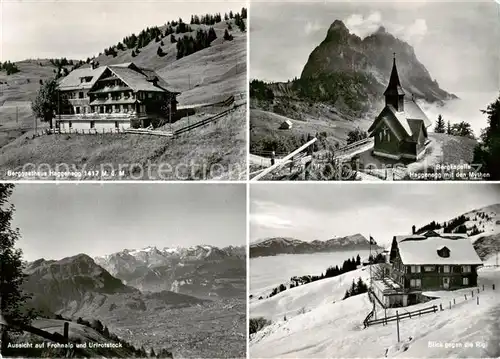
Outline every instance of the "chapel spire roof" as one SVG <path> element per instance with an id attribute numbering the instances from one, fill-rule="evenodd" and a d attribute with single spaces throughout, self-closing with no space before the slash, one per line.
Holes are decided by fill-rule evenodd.
<path id="1" fill-rule="evenodd" d="M 393 65 L 392 69 L 388 86 L 384 93 L 385 96 L 390 95 L 404 95 L 405 93 L 402 87 L 400 82 L 396 64 L 396 53 L 393 53 L 394 56 L 393 61 Z"/>

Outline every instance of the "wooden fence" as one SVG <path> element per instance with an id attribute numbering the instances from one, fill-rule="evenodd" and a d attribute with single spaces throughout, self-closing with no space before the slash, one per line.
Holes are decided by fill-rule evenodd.
<path id="1" fill-rule="evenodd" d="M 63 335 L 57 332 L 51 333 L 35 327 L 27 325 L 21 324 L 16 324 L 6 323 L 4 320 L 0 325 L 0 327 L 5 326 L 5 327 L 23 331 L 28 332 L 46 339 L 55 342 L 62 344 L 66 344 L 69 343 L 69 323 L 64 321 L 63 328 Z"/>
<path id="2" fill-rule="evenodd" d="M 107 134 L 113 134 L 124 133 L 128 130 L 121 128 L 110 128 L 106 129 L 98 130 L 94 128 L 84 129 L 68 129 L 55 128 L 51 129 L 43 129 L 45 130 L 35 132 L 33 136 L 38 137 L 45 135 L 56 134 L 84 134 L 88 135 Z"/>
<path id="3" fill-rule="evenodd" d="M 415 317 L 431 313 L 436 313 L 438 310 L 437 304 L 432 306 L 410 312 L 406 312 L 402 314 L 398 314 L 391 316 L 373 320 L 366 321 L 365 326 L 366 327 L 373 325 L 382 324 L 386 325 L 390 322 L 402 320 L 402 319 Z"/>
<path id="4" fill-rule="evenodd" d="M 136 134 L 153 135 L 167 137 L 172 137 L 173 133 L 172 132 L 156 130 L 142 129 L 133 129 L 131 128 L 126 130 L 123 132 L 130 134 Z"/>
<path id="5" fill-rule="evenodd" d="M 403 319 L 408 318 L 412 318 L 431 313 L 435 313 L 439 311 L 443 311 L 447 309 L 452 309 L 456 305 L 462 302 L 462 303 L 469 300 L 475 301 L 478 306 L 480 303 L 479 297 L 479 293 L 486 290 L 485 285 L 481 285 L 467 293 L 463 293 L 463 297 L 459 296 L 449 300 L 448 303 L 442 302 L 438 305 L 437 304 L 432 306 L 410 312 L 407 311 L 401 314 L 399 314 L 397 310 L 395 315 L 374 320 L 368 320 L 368 315 L 364 322 L 365 329 L 368 326 L 380 324 L 386 325 L 390 322 L 396 321 L 398 322 Z M 495 290 L 495 284 L 492 284 L 492 290 Z"/>
<path id="6" fill-rule="evenodd" d="M 364 139 L 350 144 L 340 148 L 336 150 L 336 156 L 345 154 L 348 152 L 352 151 L 352 150 L 364 145 L 372 142 L 373 140 L 369 137 Z"/>
<path id="7" fill-rule="evenodd" d="M 197 122 L 190 125 L 177 130 L 173 132 L 173 136 L 176 137 L 192 130 L 206 125 L 216 121 L 222 118 L 228 114 L 234 111 L 238 108 L 247 104 L 238 104 L 240 105 L 235 105 L 231 108 L 221 112 L 211 117 Z"/>
<path id="8" fill-rule="evenodd" d="M 368 323 L 374 315 L 376 309 L 376 305 L 374 300 L 372 296 L 373 294 L 371 290 L 369 290 L 368 293 L 369 300 L 371 301 L 373 305 L 372 309 L 366 317 L 363 322 L 365 328 L 368 327 Z"/>

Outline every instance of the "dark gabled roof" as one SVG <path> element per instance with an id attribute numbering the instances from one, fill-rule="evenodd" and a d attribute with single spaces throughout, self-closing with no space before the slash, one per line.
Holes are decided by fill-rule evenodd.
<path id="1" fill-rule="evenodd" d="M 395 56 L 394 56 L 392 69 L 388 86 L 384 93 L 384 95 L 405 95 L 405 92 L 404 92 L 400 82 L 398 73 L 396 65 L 396 61 Z"/>
<path id="2" fill-rule="evenodd" d="M 157 86 L 159 86 L 164 89 L 168 91 L 176 94 L 180 94 L 180 92 L 179 91 L 175 89 L 170 85 L 161 77 L 153 70 L 144 68 L 140 68 L 140 70 L 144 73 L 148 80 L 149 79 L 155 79 L 156 81 Z"/>
<path id="3" fill-rule="evenodd" d="M 412 136 L 412 132 L 407 120 L 402 112 L 397 112 L 392 105 L 387 105 L 381 112 L 372 124 L 368 130 L 370 137 L 373 137 L 377 129 L 385 123 L 391 130 L 396 136 L 400 140 Z"/>
<path id="4" fill-rule="evenodd" d="M 379 115 L 372 124 L 368 130 L 370 137 L 373 137 L 376 130 L 380 127 L 382 123 L 386 123 L 399 140 L 409 137 L 416 142 L 423 126 L 424 135 L 428 135 L 426 128 L 432 124 L 430 121 L 417 104 L 413 101 L 405 101 L 404 106 L 404 111 L 398 111 L 391 105 L 386 105 Z"/>
<path id="5" fill-rule="evenodd" d="M 147 81 L 146 76 L 142 73 L 128 67 L 118 66 L 109 66 L 109 69 L 124 82 L 134 91 L 162 92 L 166 92 L 167 90 L 156 86 L 151 82 Z"/>
<path id="6" fill-rule="evenodd" d="M 411 137 L 413 141 L 417 141 L 421 130 L 424 132 L 424 135 L 427 135 L 427 133 L 423 120 L 420 120 L 408 119 L 408 123 L 412 132 L 412 136 Z"/>
<path id="7" fill-rule="evenodd" d="M 168 92 L 178 94 L 181 93 L 171 88 L 170 85 L 153 70 L 140 68 L 130 61 L 129 63 L 116 64 L 112 65 L 104 66 L 94 69 L 90 67 L 76 69 L 71 72 L 59 82 L 59 90 L 91 89 L 104 72 L 108 69 L 115 75 L 128 85 L 133 91 Z M 92 81 L 81 83 L 80 77 L 92 77 Z"/>

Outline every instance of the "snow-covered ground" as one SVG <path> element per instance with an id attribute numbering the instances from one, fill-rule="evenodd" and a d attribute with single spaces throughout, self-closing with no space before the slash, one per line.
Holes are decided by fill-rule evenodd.
<path id="1" fill-rule="evenodd" d="M 500 357 L 500 267 L 486 267 L 479 270 L 479 286 L 485 285 L 485 290 L 479 293 L 479 306 L 476 301 L 477 291 L 473 300 L 470 295 L 471 289 L 442 293 L 442 297 L 423 304 L 398 309 L 399 312 L 410 311 L 429 306 L 443 304 L 443 311 L 410 319 L 405 319 L 400 322 L 400 344 L 397 340 L 396 323 L 392 322 L 385 326 L 377 325 L 364 329 L 362 322 L 373 307 L 366 294 L 355 296 L 341 301 L 345 290 L 353 278 L 361 277 L 367 279 L 368 269 L 362 268 L 334 278 L 327 279 L 284 291 L 271 298 L 250 302 L 250 317 L 262 316 L 273 319 L 271 324 L 251 336 L 250 353 L 253 358 L 273 357 L 329 358 L 378 357 L 435 358 L 452 357 L 463 358 Z M 449 302 L 456 298 L 456 304 L 449 310 Z M 377 317 L 383 316 L 383 310 L 378 310 Z M 286 322 L 283 317 L 283 313 L 288 313 Z M 492 290 L 492 283 L 496 283 L 496 290 Z M 396 309 L 390 309 L 388 315 L 392 314 Z M 468 301 L 464 299 L 464 294 L 468 294 Z M 300 310 L 304 306 L 306 310 Z"/>
<path id="2" fill-rule="evenodd" d="M 292 289 L 289 289 L 270 298 L 260 300 L 254 296 L 249 302 L 250 308 L 250 318 L 263 317 L 273 320 L 281 320 L 285 317 L 290 318 L 297 316 L 300 313 L 310 311 L 320 306 L 331 304 L 331 303 L 341 301 L 345 294 L 352 284 L 353 280 L 357 281 L 361 277 L 364 282 L 368 283 L 370 278 L 369 267 L 363 267 L 357 270 L 352 271 L 336 277 L 320 280 L 307 284 L 301 285 Z M 368 309 L 364 315 L 368 314 Z"/>
<path id="3" fill-rule="evenodd" d="M 250 294 L 257 298 L 261 295 L 268 295 L 272 290 L 275 287 L 290 280 L 292 276 L 313 275 L 320 275 L 325 272 L 328 267 L 337 265 L 341 267 L 344 261 L 350 258 L 355 257 L 359 254 L 362 260 L 369 257 L 369 250 L 360 250 L 358 251 L 349 251 L 322 253 L 304 254 L 287 254 L 275 256 L 259 257 L 250 259 Z"/>

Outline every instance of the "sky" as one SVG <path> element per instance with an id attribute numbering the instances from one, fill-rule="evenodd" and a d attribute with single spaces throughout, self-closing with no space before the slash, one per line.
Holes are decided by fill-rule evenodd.
<path id="1" fill-rule="evenodd" d="M 2 0 L 0 4 L 1 8 L 1 32 L 0 61 L 16 61 L 32 58 L 56 58 L 85 59 L 101 52 L 106 48 L 117 43 L 130 34 L 139 32 L 147 27 L 164 25 L 167 21 L 176 20 L 180 17 L 188 23 L 191 15 L 212 13 L 240 12 L 241 8 L 246 6 L 246 2 L 230 0 L 223 1 L 161 0 L 104 0 Z"/>
<path id="2" fill-rule="evenodd" d="M 58 259 L 83 253 L 93 256 L 100 256 L 120 251 L 124 249 L 136 249 L 154 245 L 159 248 L 170 247 L 185 247 L 204 244 L 222 247 L 230 245 L 246 245 L 246 189 L 244 184 L 164 184 L 160 183 L 138 184 L 109 183 L 105 184 L 51 184 L 29 183 L 31 184 L 17 184 L 10 201 L 16 208 L 12 225 L 20 229 L 21 238 L 17 245 L 23 250 L 25 260 L 32 261 L 40 258 L 51 259 Z"/>
<path id="3" fill-rule="evenodd" d="M 271 237 L 289 237 L 305 241 L 323 240 L 360 233 L 367 238 L 371 235 L 379 244 L 388 245 L 394 235 L 411 234 L 413 224 L 418 228 L 434 220 L 441 222 L 446 221 L 477 208 L 500 203 L 500 184 L 470 183 L 407 183 L 373 184 L 339 183 L 332 184 L 310 183 L 281 183 L 277 185 L 268 183 L 252 185 L 250 192 L 250 242 Z"/>
<path id="4" fill-rule="evenodd" d="M 352 32 L 363 38 L 376 30 L 382 25 L 392 34 L 413 46 L 417 57 L 425 66 L 443 89 L 455 93 L 481 91 L 485 92 L 498 91 L 500 87 L 500 4 L 492 0 L 474 1 L 391 1 L 387 2 L 373 1 L 359 1 L 337 2 L 329 0 L 304 2 L 288 1 L 273 2 L 253 0 L 250 10 L 250 78 L 271 81 L 285 81 L 300 75 L 311 51 L 323 41 L 330 25 L 337 19 L 342 20 Z"/>

